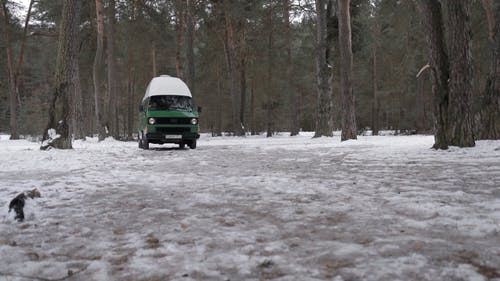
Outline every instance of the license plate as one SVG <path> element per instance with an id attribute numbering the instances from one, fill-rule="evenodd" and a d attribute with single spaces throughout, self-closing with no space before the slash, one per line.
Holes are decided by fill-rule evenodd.
<path id="1" fill-rule="evenodd" d="M 182 139 L 182 135 L 165 135 L 165 138 L 168 139 Z"/>

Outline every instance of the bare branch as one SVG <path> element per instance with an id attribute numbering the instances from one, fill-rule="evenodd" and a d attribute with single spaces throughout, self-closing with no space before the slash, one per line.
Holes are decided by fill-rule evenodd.
<path id="1" fill-rule="evenodd" d="M 419 72 L 417 73 L 416 78 L 420 78 L 419 77 L 426 69 L 430 68 L 430 64 L 429 63 L 427 64 L 421 68 Z"/>

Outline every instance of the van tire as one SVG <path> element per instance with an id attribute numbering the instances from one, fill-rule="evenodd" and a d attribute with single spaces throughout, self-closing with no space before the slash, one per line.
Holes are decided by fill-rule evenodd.
<path id="1" fill-rule="evenodd" d="M 197 144 L 197 140 L 192 140 L 189 144 L 190 149 L 196 149 Z"/>

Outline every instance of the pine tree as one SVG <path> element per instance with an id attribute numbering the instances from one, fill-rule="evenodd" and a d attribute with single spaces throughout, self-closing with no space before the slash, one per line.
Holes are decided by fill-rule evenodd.
<path id="1" fill-rule="evenodd" d="M 341 140 L 344 141 L 351 139 L 357 139 L 356 121 L 355 112 L 355 100 L 353 90 L 353 59 L 351 33 L 350 6 L 350 0 L 338 0 L 339 35 L 340 63 L 340 75 L 342 104 L 342 131 Z"/>
<path id="2" fill-rule="evenodd" d="M 81 2 L 78 0 L 68 0 L 64 2 L 62 13 L 62 20 L 60 25 L 58 51 L 54 84 L 52 91 L 53 94 L 49 111 L 49 121 L 43 135 L 43 139 L 41 149 L 45 150 L 51 147 L 62 149 L 72 149 L 72 142 L 70 129 L 71 113 L 71 92 L 74 72 L 72 67 L 78 58 L 78 42 L 80 11 L 80 6 Z"/>

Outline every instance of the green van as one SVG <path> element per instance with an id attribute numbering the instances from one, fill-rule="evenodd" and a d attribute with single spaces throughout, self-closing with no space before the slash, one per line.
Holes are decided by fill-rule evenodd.
<path id="1" fill-rule="evenodd" d="M 148 149 L 150 143 L 158 144 L 171 143 L 178 144 L 180 148 L 184 148 L 186 144 L 192 149 L 196 149 L 197 140 L 200 136 L 198 123 L 201 107 L 197 107 L 194 102 L 190 91 L 186 84 L 180 79 L 166 75 L 153 78 L 149 84 L 141 104 L 139 108 L 140 112 L 140 122 L 138 136 L 139 148 Z"/>

